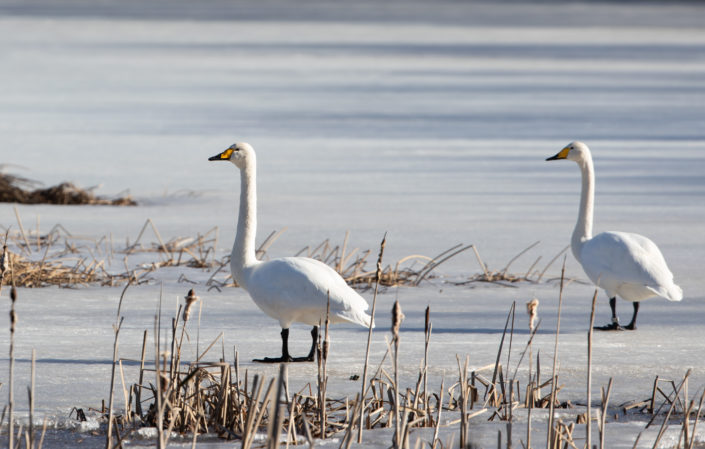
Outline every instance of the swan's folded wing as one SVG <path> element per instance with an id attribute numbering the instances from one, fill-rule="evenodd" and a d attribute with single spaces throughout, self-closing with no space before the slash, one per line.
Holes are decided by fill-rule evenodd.
<path id="1" fill-rule="evenodd" d="M 293 314 L 297 316 L 296 321 L 303 321 L 303 315 L 312 316 L 311 320 L 317 322 L 319 315 L 324 317 L 328 298 L 330 298 L 330 317 L 337 317 L 367 326 L 370 319 L 365 312 L 369 307 L 366 301 L 360 295 L 347 285 L 340 275 L 327 265 L 313 259 L 301 257 L 287 257 L 264 262 L 255 268 L 248 290 L 258 304 L 261 302 L 270 307 L 289 310 Z"/>
<path id="2" fill-rule="evenodd" d="M 646 237 L 636 234 L 620 232 L 605 232 L 595 236 L 583 245 L 580 255 L 583 268 L 592 280 L 602 286 L 606 286 L 610 284 L 628 284 L 639 285 L 649 288 L 657 294 L 671 299 L 666 292 L 673 286 L 673 277 L 658 247 Z"/>

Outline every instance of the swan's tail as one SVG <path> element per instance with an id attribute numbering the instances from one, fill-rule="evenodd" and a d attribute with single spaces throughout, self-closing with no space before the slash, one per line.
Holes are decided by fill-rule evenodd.
<path id="1" fill-rule="evenodd" d="M 683 297 L 683 292 L 681 288 L 674 283 L 670 283 L 670 285 L 664 286 L 660 286 L 653 290 L 656 294 L 671 301 L 681 301 Z"/>
<path id="2" fill-rule="evenodd" d="M 681 301 L 683 297 L 683 292 L 681 288 L 682 287 L 680 287 L 674 283 L 673 283 L 669 286 L 668 290 L 668 294 L 666 296 L 667 299 L 671 301 Z"/>
<path id="3" fill-rule="evenodd" d="M 363 311 L 352 310 L 348 310 L 338 314 L 342 318 L 350 322 L 366 327 L 370 327 L 374 328 L 375 326 L 374 322 L 372 322 L 371 316 Z"/>

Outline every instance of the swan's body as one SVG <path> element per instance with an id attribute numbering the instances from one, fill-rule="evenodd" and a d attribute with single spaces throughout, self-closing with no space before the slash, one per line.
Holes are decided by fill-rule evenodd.
<path id="1" fill-rule="evenodd" d="M 658 247 L 649 239 L 638 234 L 619 232 L 603 232 L 584 242 L 580 251 L 579 260 L 585 272 L 591 280 L 605 290 L 610 297 L 619 296 L 627 300 L 636 302 L 656 296 L 662 297 L 674 301 L 682 300 L 682 292 L 679 287 L 674 284 L 672 275 Z"/>
<path id="2" fill-rule="evenodd" d="M 302 257 L 286 257 L 257 264 L 250 269 L 242 284 L 255 302 L 267 315 L 279 321 L 282 328 L 288 328 L 293 321 L 315 326 L 324 321 L 326 317 L 326 308 L 329 291 L 331 308 L 329 318 L 331 323 L 350 322 L 369 327 L 370 317 L 364 312 L 368 307 L 366 301 L 352 289 L 345 282 L 336 271 L 320 261 Z"/>
<path id="3" fill-rule="evenodd" d="M 265 261 L 257 260 L 255 253 L 256 216 L 256 159 L 254 150 L 247 143 L 236 143 L 223 152 L 208 159 L 230 161 L 240 169 L 241 189 L 237 232 L 231 256 L 231 270 L 233 277 L 249 294 L 257 306 L 265 313 L 279 322 L 282 328 L 282 358 L 267 358 L 260 360 L 265 362 L 312 361 L 315 347 L 319 323 L 325 321 L 329 302 L 330 306 L 329 318 L 331 323 L 350 322 L 366 326 L 371 325 L 371 317 L 364 312 L 368 307 L 366 301 L 346 283 L 338 273 L 323 263 L 313 259 L 301 257 L 288 257 Z M 294 321 L 314 326 L 312 331 L 313 343 L 308 357 L 292 358 L 288 352 L 288 339 L 289 327 Z"/>
<path id="4" fill-rule="evenodd" d="M 661 252 L 651 240 L 638 234 L 622 232 L 604 232 L 592 237 L 594 193 L 594 172 L 591 154 L 587 146 L 580 142 L 574 142 L 563 148 L 558 154 L 546 160 L 568 159 L 575 161 L 581 169 L 582 181 L 581 198 L 578 219 L 571 240 L 571 250 L 592 282 L 605 290 L 609 298 L 612 311 L 612 323 L 599 329 L 621 329 L 616 313 L 616 295 L 633 302 L 634 311 L 632 320 L 625 328 L 634 330 L 640 301 L 656 296 L 679 302 L 683 296 L 681 288 L 677 286 Z"/>

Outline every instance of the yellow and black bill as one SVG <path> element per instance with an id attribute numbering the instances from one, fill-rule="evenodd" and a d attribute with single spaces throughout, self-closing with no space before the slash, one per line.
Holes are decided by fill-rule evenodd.
<path id="1" fill-rule="evenodd" d="M 560 152 L 553 156 L 546 159 L 546 161 L 548 161 L 566 159 L 570 149 L 569 147 L 564 147 Z"/>
<path id="2" fill-rule="evenodd" d="M 234 150 L 231 148 L 229 148 L 224 151 L 220 153 L 217 155 L 213 156 L 208 159 L 210 161 L 217 161 L 221 160 L 225 161 L 229 160 Z"/>

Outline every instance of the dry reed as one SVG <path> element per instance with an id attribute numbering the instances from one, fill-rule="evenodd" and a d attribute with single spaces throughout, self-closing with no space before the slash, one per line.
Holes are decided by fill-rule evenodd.
<path id="1" fill-rule="evenodd" d="M 136 284 L 141 284 L 150 281 L 150 274 L 160 269 L 170 267 L 185 267 L 197 269 L 212 269 L 224 265 L 214 259 L 218 228 L 214 228 L 203 234 L 199 234 L 195 237 L 177 237 L 164 242 L 153 220 L 148 218 L 134 243 L 127 241 L 123 249 L 115 249 L 112 238 L 88 239 L 75 236 L 60 225 L 56 225 L 47 234 L 41 235 L 37 230 L 33 236 L 24 229 L 21 218 L 16 209 L 16 220 L 20 231 L 12 232 L 7 227 L 6 236 L 6 247 L 8 239 L 15 251 L 7 249 L 5 260 L 12 263 L 12 276 L 17 286 L 32 288 L 50 286 L 69 287 L 88 285 L 114 286 L 129 282 Z M 137 253 L 156 253 L 160 260 L 147 263 L 141 263 L 133 268 L 129 267 L 128 257 Z M 108 268 L 115 253 L 123 253 L 124 272 Z M 141 243 L 145 230 L 150 226 L 159 243 L 146 246 Z M 30 244 L 30 238 L 35 239 L 36 245 Z M 32 247 L 36 247 L 37 257 L 33 254 Z M 181 281 L 191 282 L 182 276 Z"/>
<path id="2" fill-rule="evenodd" d="M 359 408 L 359 413 L 358 436 L 357 440 L 358 444 L 362 443 L 363 423 L 365 408 L 365 395 L 367 378 L 367 374 L 369 362 L 370 347 L 376 310 L 377 297 L 382 276 L 382 262 L 386 241 L 386 232 L 380 244 L 380 248 L 376 265 L 375 280 L 375 286 L 372 303 L 370 317 L 370 325 L 368 329 L 367 343 L 366 347 L 361 386 L 361 393 L 359 397 L 362 405 Z"/>
<path id="3" fill-rule="evenodd" d="M 12 232 L 6 227 L 12 250 L 8 250 L 8 257 L 13 260 L 15 285 L 26 287 L 98 285 L 114 286 L 129 282 L 137 285 L 151 281 L 150 274 L 164 268 L 177 267 L 211 270 L 212 274 L 205 285 L 209 289 L 218 289 L 237 285 L 227 271 L 230 261 L 229 255 L 217 260 L 216 256 L 219 230 L 215 227 L 194 237 L 176 237 L 164 240 L 153 219 L 147 219 L 134 240 L 127 239 L 123 248 L 115 247 L 112 235 L 94 239 L 74 235 L 58 223 L 46 234 L 40 233 L 38 216 L 36 230 L 26 230 L 19 213 L 15 208 L 18 231 Z M 297 253 L 322 261 L 336 270 L 349 284 L 362 289 L 405 285 L 415 286 L 432 277 L 439 266 L 471 248 L 482 271 L 459 284 L 486 282 L 507 285 L 522 281 L 539 282 L 558 255 L 541 270 L 534 269 L 540 258 L 523 274 L 511 274 L 508 269 L 518 258 L 536 246 L 537 242 L 516 255 L 499 271 L 490 270 L 483 261 L 475 245 L 456 245 L 432 257 L 414 254 L 402 258 L 395 263 L 371 270 L 367 270 L 367 260 L 372 251 L 349 247 L 349 232 L 346 233 L 343 243 L 335 246 L 328 239 L 315 246 L 306 246 Z M 283 233 L 284 229 L 268 235 L 256 251 L 258 258 L 266 258 L 266 252 Z M 121 254 L 124 271 L 117 270 L 113 260 L 115 254 Z M 130 256 L 141 255 L 139 264 L 130 265 Z M 155 254 L 155 260 L 144 263 L 145 254 Z M 194 283 L 182 273 L 178 282 Z M 145 243 L 149 231 L 157 242 Z"/>
<path id="4" fill-rule="evenodd" d="M 10 314 L 10 332 L 9 355 L 9 380 L 8 403 L 8 418 L 9 422 L 8 437 L 8 448 L 13 449 L 14 447 L 14 368 L 15 356 L 14 358 L 15 335 L 17 320 L 15 305 L 17 297 L 16 287 L 13 285 L 10 292 L 11 305 Z"/>
<path id="5" fill-rule="evenodd" d="M 560 331 L 560 322 L 561 314 L 564 283 L 565 266 L 566 258 L 564 258 L 561 274 L 561 278 L 559 294 L 559 298 L 557 322 L 554 350 L 552 373 L 551 398 L 549 414 L 548 427 L 547 449 L 552 449 L 557 447 L 557 442 L 553 439 L 555 430 L 553 425 L 554 419 L 554 411 L 556 388 L 557 378 L 556 374 L 558 359 L 558 347 Z"/>
<path id="6" fill-rule="evenodd" d="M 595 315 L 596 302 L 598 291 L 596 288 L 592 300 L 591 311 L 588 330 L 587 341 L 587 389 L 586 393 L 587 397 L 586 404 L 586 444 L 588 448 L 592 448 L 592 415 L 591 411 L 592 389 L 592 366 L 593 344 L 593 330 Z"/>
<path id="7" fill-rule="evenodd" d="M 67 182 L 46 188 L 33 188 L 40 183 L 25 178 L 0 172 L 0 202 L 31 204 L 84 205 L 102 205 L 125 206 L 133 206 L 137 204 L 129 195 L 112 199 L 98 197 L 92 192 L 95 188 L 84 189 Z"/>

